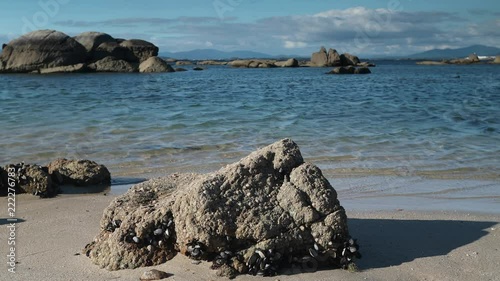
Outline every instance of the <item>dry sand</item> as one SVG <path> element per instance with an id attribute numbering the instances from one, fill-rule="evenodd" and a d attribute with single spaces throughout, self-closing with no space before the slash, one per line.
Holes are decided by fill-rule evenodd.
<path id="1" fill-rule="evenodd" d="M 377 212 L 356 212 L 348 210 L 350 233 L 358 239 L 363 257 L 358 263 L 361 271 L 356 273 L 339 270 L 319 270 L 310 274 L 298 267 L 294 272 L 265 279 L 270 280 L 476 280 L 500 280 L 500 215 L 490 214 L 474 214 L 450 212 L 413 212 L 400 210 Z M 16 216 L 23 220 L 17 224 L 16 234 L 17 258 L 16 274 L 12 274 L 7 271 L 7 222 L 4 215 L 0 221 L 1 229 L 0 256 L 4 261 L 0 271 L 0 280 L 138 280 L 146 268 L 110 272 L 92 264 L 90 260 L 83 255 L 79 255 L 80 251 L 99 232 L 99 221 L 103 210 L 114 197 L 95 194 L 93 195 L 63 195 L 50 199 L 38 199 L 28 195 L 17 196 Z M 198 265 L 193 264 L 185 257 L 178 255 L 175 259 L 162 265 L 151 267 L 173 274 L 167 280 L 215 280 L 219 279 L 206 262 Z M 244 275 L 235 280 L 257 280 L 261 278 Z"/>

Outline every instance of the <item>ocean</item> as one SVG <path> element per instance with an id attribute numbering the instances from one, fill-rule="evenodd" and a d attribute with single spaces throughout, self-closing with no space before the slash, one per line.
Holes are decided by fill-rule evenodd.
<path id="1" fill-rule="evenodd" d="M 433 201 L 438 210 L 441 203 L 458 209 L 470 202 L 477 202 L 464 209 L 479 211 L 493 208 L 500 213 L 500 70 L 498 65 L 472 65 L 420 66 L 408 61 L 380 61 L 370 75 L 324 75 L 328 68 L 235 69 L 224 66 L 207 66 L 205 70 L 156 74 L 136 74 L 0 75 L 0 165 L 20 162 L 45 164 L 59 157 L 90 159 L 107 166 L 112 174 L 115 192 L 123 192 L 125 186 L 139 179 L 166 175 L 178 172 L 211 172 L 237 160 L 252 151 L 283 138 L 291 138 L 299 145 L 305 160 L 318 165 L 349 206 L 361 208 L 371 206 L 398 208 L 396 202 L 416 202 L 413 208 L 420 208 L 427 199 Z"/>

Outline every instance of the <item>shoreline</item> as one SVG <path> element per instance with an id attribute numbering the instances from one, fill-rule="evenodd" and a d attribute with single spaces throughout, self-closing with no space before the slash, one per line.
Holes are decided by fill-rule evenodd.
<path id="1" fill-rule="evenodd" d="M 431 179 L 414 176 L 381 176 L 349 177 L 335 177 L 324 172 L 325 176 L 337 192 L 342 205 L 348 210 L 361 210 L 365 212 L 380 211 L 396 211 L 401 209 L 409 211 L 422 212 L 440 212 L 444 210 L 451 210 L 465 213 L 495 214 L 500 215 L 500 196 L 497 192 L 500 188 L 500 181 L 496 180 L 470 179 Z M 141 178 L 124 178 L 115 178 L 113 186 L 103 191 L 109 195 L 116 196 L 123 194 Z M 62 194 L 78 194 L 79 188 L 71 188 L 71 192 L 67 192 Z M 157 175 L 145 180 L 167 175 Z M 484 213 L 483 209 L 489 211 Z"/>
<path id="2" fill-rule="evenodd" d="M 274 277 L 273 280 L 302 280 L 306 278 L 318 280 L 388 280 L 494 280 L 498 274 L 500 261 L 500 214 L 493 214 L 447 211 L 410 211 L 404 210 L 382 211 L 361 211 L 347 207 L 350 232 L 359 242 L 363 256 L 357 263 L 361 271 L 354 273 L 338 269 L 323 269 L 310 273 L 305 273 L 300 269 Z M 17 217 L 23 220 L 16 225 L 17 255 L 19 263 L 16 267 L 17 272 L 15 276 L 10 275 L 5 267 L 0 273 L 1 280 L 137 280 L 144 271 L 154 268 L 173 274 L 168 280 L 219 280 L 214 271 L 209 269 L 210 263 L 204 262 L 198 265 L 192 264 L 188 258 L 178 255 L 172 260 L 164 264 L 152 267 L 110 272 L 91 263 L 90 259 L 79 253 L 84 246 L 91 241 L 98 232 L 100 219 L 103 211 L 116 195 L 106 195 L 100 194 L 63 194 L 51 199 L 40 199 L 27 195 L 18 195 L 17 200 Z M 256 276 L 241 275 L 235 280 L 258 280 Z M 7 247 L 6 242 L 0 252 L 1 257 L 6 257 Z M 0 234 L 3 238 L 8 234 L 6 227 L 1 227 Z M 341 204 L 345 201 L 340 197 Z M 6 223 L 4 218 L 1 224 Z"/>

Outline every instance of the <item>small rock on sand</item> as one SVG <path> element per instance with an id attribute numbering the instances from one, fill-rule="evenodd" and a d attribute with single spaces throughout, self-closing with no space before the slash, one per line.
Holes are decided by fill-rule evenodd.
<path id="1" fill-rule="evenodd" d="M 155 280 L 159 280 L 167 278 L 170 276 L 168 273 L 154 269 L 147 271 L 144 272 L 140 278 L 141 281 Z"/>

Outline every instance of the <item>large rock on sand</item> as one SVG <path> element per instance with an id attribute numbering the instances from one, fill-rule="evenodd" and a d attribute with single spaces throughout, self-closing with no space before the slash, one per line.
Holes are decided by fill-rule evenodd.
<path id="1" fill-rule="evenodd" d="M 110 172 L 108 170 L 104 165 L 100 165 L 93 161 L 87 160 L 69 160 L 62 158 L 49 163 L 48 168 L 48 172 L 57 184 L 67 184 L 79 186 L 84 186 L 106 184 L 106 185 L 110 184 L 111 180 Z"/>
<path id="2" fill-rule="evenodd" d="M 159 280 L 167 278 L 171 276 L 171 275 L 163 271 L 155 270 L 157 269 L 153 269 L 151 270 L 146 271 L 141 275 L 140 280 L 142 281 L 146 281 Z"/>
<path id="3" fill-rule="evenodd" d="M 175 72 L 175 71 L 167 62 L 162 59 L 158 57 L 150 57 L 150 58 L 143 62 L 139 65 L 139 71 L 143 73 L 164 72 Z"/>
<path id="4" fill-rule="evenodd" d="M 213 268 L 220 268 L 222 275 L 232 272 L 272 275 L 280 263 L 299 262 L 316 258 L 334 265 L 348 265 L 357 253 L 357 247 L 352 239 L 350 244 L 345 211 L 339 203 L 336 192 L 317 167 L 304 161 L 297 145 L 289 139 L 285 139 L 257 151 L 237 162 L 210 174 L 175 174 L 168 177 L 155 179 L 134 186 L 125 194 L 115 199 L 106 209 L 101 220 L 101 231 L 83 251 L 95 264 L 110 270 L 156 265 L 171 259 L 178 251 L 195 259 L 215 258 Z"/>
<path id="5" fill-rule="evenodd" d="M 4 47 L 0 56 L 0 72 L 12 72 L 25 73 L 39 70 L 39 69 L 73 65 L 85 62 L 87 57 L 86 49 L 78 42 L 64 33 L 53 30 L 39 30 L 24 35 L 10 42 Z"/>

